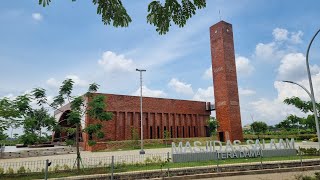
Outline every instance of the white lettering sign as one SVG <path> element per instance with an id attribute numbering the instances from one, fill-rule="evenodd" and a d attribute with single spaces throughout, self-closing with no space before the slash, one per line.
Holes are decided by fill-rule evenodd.
<path id="1" fill-rule="evenodd" d="M 293 149 L 295 148 L 295 142 L 293 138 L 291 140 L 285 139 L 287 140 L 279 139 L 277 144 L 275 139 L 271 139 L 269 144 L 266 144 L 263 138 L 261 142 L 258 138 L 255 141 L 251 140 L 247 140 L 244 144 L 239 140 L 234 140 L 232 143 L 229 139 L 226 143 L 226 145 L 223 149 L 222 142 L 218 141 L 206 141 L 205 145 L 202 148 L 202 143 L 199 141 L 195 141 L 193 144 L 193 148 L 189 142 L 186 142 L 184 146 L 182 142 L 177 145 L 172 141 L 172 154 L 194 153 L 207 152 L 216 152 L 218 158 L 222 159 L 229 158 L 236 158 L 257 157 L 262 156 L 262 150 Z"/>

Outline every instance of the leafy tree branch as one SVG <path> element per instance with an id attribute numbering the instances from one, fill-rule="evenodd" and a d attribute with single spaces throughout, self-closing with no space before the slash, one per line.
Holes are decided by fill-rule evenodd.
<path id="1" fill-rule="evenodd" d="M 156 30 L 160 35 L 165 34 L 168 32 L 172 22 L 180 28 L 185 26 L 187 22 L 192 16 L 196 14 L 196 9 L 202 9 L 206 7 L 206 0 L 167 0 L 163 3 L 155 0 L 148 4 L 148 9 L 147 22 L 152 25 L 156 27 Z M 111 25 L 115 27 L 128 27 L 132 20 L 123 4 L 121 0 L 92 0 L 93 5 L 97 6 L 97 14 L 101 15 L 102 21 L 105 25 Z M 49 6 L 52 0 L 39 0 L 39 5 L 42 5 L 44 7 Z M 74 2 L 77 0 L 72 0 L 70 1 Z"/>

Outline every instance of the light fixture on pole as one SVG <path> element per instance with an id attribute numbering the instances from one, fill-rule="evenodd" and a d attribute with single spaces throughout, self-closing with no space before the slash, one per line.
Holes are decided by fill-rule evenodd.
<path id="1" fill-rule="evenodd" d="M 145 152 L 143 148 L 143 118 L 142 103 L 142 72 L 146 72 L 146 70 L 141 69 L 137 69 L 135 70 L 140 72 L 140 124 L 141 128 L 140 126 L 141 130 L 141 149 L 139 153 L 141 154 L 145 154 Z"/>
<path id="2" fill-rule="evenodd" d="M 314 114 L 316 126 L 318 140 L 319 146 L 320 149 L 320 139 L 319 124 L 317 115 L 317 111 L 314 106 Z M 315 99 L 313 95 L 303 86 L 299 84 L 292 81 L 281 81 L 284 82 L 294 84 L 299 86 L 306 91 L 309 96 L 310 97 L 313 104 L 315 104 Z"/>
<path id="3" fill-rule="evenodd" d="M 320 148 L 320 140 L 319 136 L 320 138 L 319 131 L 320 131 L 319 128 L 319 123 L 317 119 L 317 111 L 315 98 L 314 93 L 312 81 L 310 70 L 309 63 L 309 52 L 312 44 L 315 38 L 318 34 L 320 32 L 320 28 L 314 35 L 311 40 L 308 46 L 306 56 L 306 62 L 308 78 L 310 87 L 311 94 L 313 98 L 312 105 L 313 103 L 313 109 L 316 120 L 317 136 L 318 134 L 319 150 Z"/>

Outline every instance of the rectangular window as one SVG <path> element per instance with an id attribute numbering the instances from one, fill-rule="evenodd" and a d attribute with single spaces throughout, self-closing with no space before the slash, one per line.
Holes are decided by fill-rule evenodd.
<path id="1" fill-rule="evenodd" d="M 157 137 L 159 140 L 160 136 L 160 128 L 161 127 L 157 126 Z"/>
<path id="2" fill-rule="evenodd" d="M 179 127 L 177 125 L 176 130 L 177 138 L 179 138 Z"/>
<path id="3" fill-rule="evenodd" d="M 152 127 L 150 127 L 150 139 L 153 139 L 153 136 Z"/>
<path id="4" fill-rule="evenodd" d="M 171 125 L 170 129 L 170 133 L 172 139 L 173 137 L 173 127 Z"/>
<path id="5" fill-rule="evenodd" d="M 183 138 L 185 138 L 185 128 L 186 127 L 182 126 L 183 132 Z"/>

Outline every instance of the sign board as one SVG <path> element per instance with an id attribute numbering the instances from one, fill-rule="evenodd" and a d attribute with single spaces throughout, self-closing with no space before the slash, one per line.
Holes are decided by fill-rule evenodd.
<path id="1" fill-rule="evenodd" d="M 244 143 L 238 140 L 232 142 L 229 140 L 227 141 L 225 146 L 222 146 L 222 142 L 218 141 L 207 141 L 204 147 L 201 142 L 197 141 L 193 142 L 193 147 L 188 141 L 184 144 L 180 141 L 177 145 L 172 141 L 172 158 L 173 162 L 183 162 L 200 161 L 204 161 L 222 159 L 252 158 L 261 157 L 291 156 L 297 155 L 297 151 L 295 148 L 295 144 L 294 139 L 288 140 L 290 139 L 279 139 L 278 143 L 273 139 L 270 140 L 270 143 L 265 143 L 265 140 L 260 141 L 258 138 L 256 141 L 248 140 Z"/>

